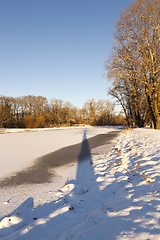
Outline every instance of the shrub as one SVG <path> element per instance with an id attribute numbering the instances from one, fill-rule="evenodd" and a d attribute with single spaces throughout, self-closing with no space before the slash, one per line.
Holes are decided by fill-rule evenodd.
<path id="1" fill-rule="evenodd" d="M 45 123 L 46 123 L 45 121 L 45 117 L 43 116 L 39 116 L 35 119 L 34 126 L 36 128 L 41 128 L 45 127 Z"/>
<path id="2" fill-rule="evenodd" d="M 35 120 L 33 116 L 31 115 L 27 116 L 25 116 L 23 120 L 24 127 L 27 128 L 34 128 L 34 124 Z"/>

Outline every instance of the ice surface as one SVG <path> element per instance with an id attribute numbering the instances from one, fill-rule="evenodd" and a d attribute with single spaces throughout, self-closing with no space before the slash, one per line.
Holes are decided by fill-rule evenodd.
<path id="1" fill-rule="evenodd" d="M 21 170 L 25 169 L 27 167 L 32 166 L 36 159 L 47 154 L 64 147 L 79 143 L 82 141 L 84 130 L 85 129 L 88 138 L 89 138 L 101 133 L 105 133 L 116 129 L 101 127 L 85 127 L 83 128 L 78 128 L 48 129 L 46 132 L 46 129 L 36 129 L 25 132 L 19 132 L 19 129 L 12 130 L 12 133 L 6 133 L 0 134 L 0 179 Z"/>

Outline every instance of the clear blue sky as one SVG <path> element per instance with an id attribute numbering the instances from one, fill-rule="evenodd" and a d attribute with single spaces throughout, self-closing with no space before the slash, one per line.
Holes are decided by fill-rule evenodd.
<path id="1" fill-rule="evenodd" d="M 105 73 L 103 69 L 103 63 L 107 58 L 112 46 L 114 23 L 119 17 L 120 11 L 130 4 L 132 0 L 0 0 L 0 95 L 16 97 L 28 95 L 43 96 L 49 100 L 52 98 L 56 98 L 71 102 L 73 105 L 81 108 L 87 99 L 94 98 L 96 101 L 100 99 L 111 99 L 107 94 L 107 89 L 111 84 L 101 75 Z"/>

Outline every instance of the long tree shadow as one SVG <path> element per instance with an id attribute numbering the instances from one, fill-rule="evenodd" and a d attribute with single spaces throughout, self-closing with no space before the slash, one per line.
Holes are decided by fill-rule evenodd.
<path id="1" fill-rule="evenodd" d="M 92 137 L 87 140 L 86 137 L 86 129 L 84 132 L 82 147 L 80 143 L 71 146 L 65 147 L 41 157 L 36 160 L 34 165 L 26 169 L 14 174 L 13 176 L 9 177 L 6 178 L 0 181 L 0 187 L 11 186 L 15 186 L 25 184 L 36 184 L 49 183 L 53 181 L 56 176 L 54 169 L 61 166 L 78 161 L 78 162 L 85 158 L 90 157 L 90 152 L 89 143 L 92 149 L 93 148 L 106 144 L 107 144 L 121 131 L 114 131 L 110 132 L 107 134 L 100 134 L 96 136 Z"/>
<path id="2" fill-rule="evenodd" d="M 15 216 L 21 219 L 21 221 L 9 229 L 4 226 L 1 230 L 0 237 L 8 236 L 11 240 L 15 235 L 17 239 L 35 239 L 35 234 L 42 231 L 43 232 L 39 239 L 43 239 L 48 234 L 44 227 L 52 225 L 56 232 L 53 238 L 50 239 L 58 239 L 59 234 L 62 232 L 61 225 L 57 223 L 62 222 L 64 218 L 66 219 L 65 223 L 63 227 L 63 232 L 67 232 L 72 228 L 73 216 L 74 218 L 74 224 L 80 224 L 84 219 L 84 211 L 81 212 L 81 214 L 76 215 L 77 210 L 83 205 L 84 201 L 88 201 L 87 197 L 84 197 L 89 191 L 91 185 L 93 185 L 96 179 L 92 165 L 92 161 L 91 152 L 87 138 L 86 134 L 86 130 L 84 130 L 83 137 L 79 154 L 78 159 L 76 179 L 68 181 L 64 187 L 58 191 L 58 199 L 49 203 L 34 208 L 33 198 L 29 198 L 17 208 L 10 214 L 5 218 L 12 223 L 12 220 Z M 89 206 L 91 204 L 88 202 Z M 97 189 L 98 192 L 98 186 Z"/>
<path id="3" fill-rule="evenodd" d="M 90 143 L 94 146 L 94 141 L 93 139 L 89 142 L 87 138 L 87 132 L 84 130 L 81 146 L 78 157 L 76 180 L 67 181 L 65 185 L 57 192 L 57 200 L 41 205 L 36 208 L 33 207 L 33 199 L 29 198 L 8 217 L 12 220 L 12 216 L 15 215 L 22 219 L 21 223 L 16 224 L 16 228 L 11 229 L 8 239 L 33 239 L 37 236 L 38 239 L 51 239 L 56 240 L 76 239 L 80 238 L 84 240 L 93 239 L 91 240 L 100 239 L 104 240 L 107 239 L 117 239 L 122 230 L 122 225 L 125 232 L 131 228 L 127 226 L 127 223 L 134 220 L 125 216 L 125 210 L 121 206 L 115 210 L 120 212 L 122 216 L 117 215 L 111 205 L 114 200 L 113 195 L 118 193 L 118 191 L 124 191 L 124 194 L 119 201 L 126 201 L 129 205 L 133 205 L 133 198 L 127 199 L 127 191 L 121 188 L 122 181 L 118 186 L 115 181 L 111 181 L 103 190 L 99 190 L 100 183 L 96 180 L 102 176 L 100 175 L 96 175 L 92 164 L 92 159 Z M 7 230 L 5 227 L 1 233 L 2 237 L 6 235 Z M 114 185 L 118 188 L 117 193 L 113 193 Z M 138 208 L 134 209 L 129 212 L 134 211 L 134 214 L 138 214 Z M 135 228 L 138 226 L 139 222 L 134 222 L 133 225 Z M 111 199 L 107 198 L 111 194 Z"/>

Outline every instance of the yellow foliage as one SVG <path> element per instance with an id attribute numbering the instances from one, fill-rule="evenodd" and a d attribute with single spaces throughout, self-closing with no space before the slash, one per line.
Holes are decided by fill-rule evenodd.
<path id="1" fill-rule="evenodd" d="M 45 117 L 43 116 L 34 117 L 31 115 L 27 116 L 25 116 L 23 120 L 24 127 L 29 128 L 40 128 L 45 127 Z"/>
<path id="2" fill-rule="evenodd" d="M 34 118 L 31 114 L 30 116 L 25 116 L 23 120 L 24 124 L 24 127 L 29 128 L 34 128 Z"/>
<path id="3" fill-rule="evenodd" d="M 45 117 L 44 116 L 40 116 L 35 119 L 34 127 L 37 128 L 43 128 L 45 125 Z"/>

